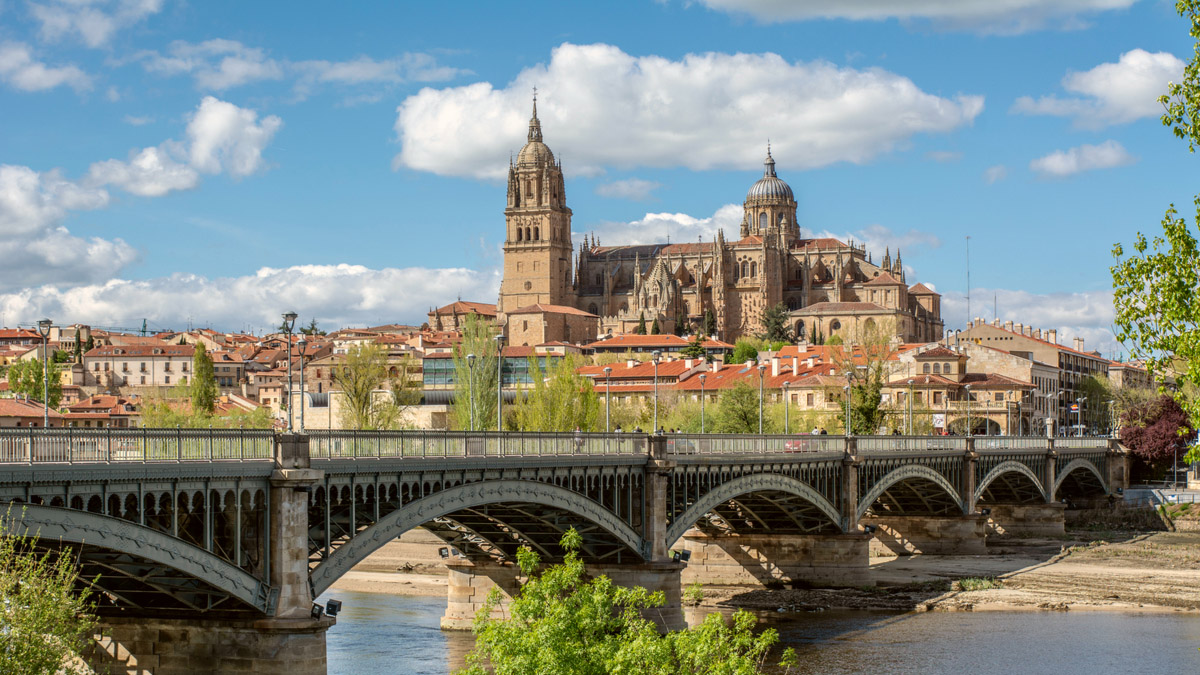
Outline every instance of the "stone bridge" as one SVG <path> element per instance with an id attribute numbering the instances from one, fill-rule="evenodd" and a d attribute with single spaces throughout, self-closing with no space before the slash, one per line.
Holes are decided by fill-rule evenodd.
<path id="1" fill-rule="evenodd" d="M 1104 498 L 1126 484 L 1127 453 L 1113 441 L 1087 438 L 965 437 L 879 437 L 401 432 L 319 432 L 286 436 L 263 430 L 0 430 L 0 497 L 9 502 L 6 530 L 39 535 L 39 547 L 69 552 L 79 562 L 81 582 L 94 590 L 103 629 L 92 660 L 101 672 L 217 672 L 246 667 L 262 673 L 325 673 L 324 633 L 332 619 L 314 616 L 313 600 L 367 555 L 409 530 L 421 526 L 446 541 L 450 584 L 444 627 L 468 627 L 490 586 L 516 587 L 516 549 L 527 545 L 547 561 L 561 560 L 560 537 L 571 526 L 583 535 L 582 555 L 593 573 L 667 592 L 668 605 L 653 618 L 669 628 L 681 625 L 680 588 L 683 582 L 761 583 L 771 581 L 855 585 L 865 582 L 870 547 L 910 553 L 981 553 L 988 531 L 1061 532 L 1064 505 Z M 691 561 L 679 562 L 673 553 L 687 550 Z"/>

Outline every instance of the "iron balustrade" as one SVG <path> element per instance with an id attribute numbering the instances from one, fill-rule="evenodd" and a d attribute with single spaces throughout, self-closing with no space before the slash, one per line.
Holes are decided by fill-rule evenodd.
<path id="1" fill-rule="evenodd" d="M 308 432 L 310 457 L 317 459 L 354 458 L 510 456 L 585 455 L 640 454 L 648 453 L 647 436 L 639 434 L 552 433 L 417 431 L 368 431 L 314 430 Z"/>
<path id="2" fill-rule="evenodd" d="M 846 447 L 844 438 L 836 436 L 802 435 L 701 434 L 665 434 L 667 454 L 684 455 L 802 453 L 844 453 Z"/>
<path id="3" fill-rule="evenodd" d="M 965 451 L 967 447 L 967 437 L 945 436 L 908 436 L 886 435 L 884 436 L 859 436 L 855 437 L 857 451 L 866 452 L 905 452 L 939 450 L 950 450 Z"/>
<path id="4" fill-rule="evenodd" d="M 1109 443 L 1109 439 L 1097 437 L 1056 437 L 1054 440 L 1054 448 L 1107 448 Z"/>
<path id="5" fill-rule="evenodd" d="M 66 427 L 57 428 L 0 429 L 0 463 L 38 464 L 184 462 L 203 461 L 235 461 L 269 459 L 273 457 L 274 433 L 270 430 L 218 429 L 81 429 Z"/>

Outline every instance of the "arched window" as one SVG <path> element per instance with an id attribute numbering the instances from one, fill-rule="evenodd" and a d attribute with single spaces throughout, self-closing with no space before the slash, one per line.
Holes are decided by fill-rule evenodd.
<path id="1" fill-rule="evenodd" d="M 952 372 L 950 363 L 946 363 L 943 368 L 943 372 L 949 374 Z"/>
<path id="2" fill-rule="evenodd" d="M 628 304 L 623 302 L 620 306 L 619 310 L 621 314 L 622 313 L 627 313 L 628 311 Z"/>
<path id="3" fill-rule="evenodd" d="M 933 370 L 934 374 L 940 374 L 941 372 L 940 364 L 936 363 L 934 364 L 933 365 Z"/>
<path id="4" fill-rule="evenodd" d="M 598 287 L 603 285 L 603 281 L 602 274 L 597 274 L 595 278 L 595 283 Z"/>
<path id="5" fill-rule="evenodd" d="M 795 329 L 797 336 L 803 336 L 805 332 L 805 323 L 803 320 L 799 320 L 796 324 Z"/>
<path id="6" fill-rule="evenodd" d="M 763 230 L 767 228 L 768 221 L 768 217 L 765 212 L 760 214 L 759 221 L 759 228 Z"/>
<path id="7" fill-rule="evenodd" d="M 744 278 L 750 276 L 750 270 L 748 261 L 743 260 L 741 264 L 741 272 L 740 276 Z"/>
<path id="8" fill-rule="evenodd" d="M 757 277 L 757 262 L 750 262 L 750 275 L 753 279 Z"/>
<path id="9" fill-rule="evenodd" d="M 598 315 L 598 308 L 596 304 L 595 303 L 591 303 L 588 308 L 588 312 L 592 314 Z"/>
<path id="10" fill-rule="evenodd" d="M 532 197 L 533 193 L 532 181 L 527 179 L 526 184 L 526 192 L 527 196 Z"/>
<path id="11" fill-rule="evenodd" d="M 525 240 L 531 240 L 531 230 L 529 227 L 525 227 Z"/>
<path id="12" fill-rule="evenodd" d="M 779 214 L 777 218 L 777 223 L 781 226 L 782 226 L 784 219 L 784 214 Z"/>
<path id="13" fill-rule="evenodd" d="M 926 374 L 930 374 L 931 372 L 931 366 L 929 363 L 925 363 L 924 365 L 923 363 L 923 373 Z"/>
<path id="14" fill-rule="evenodd" d="M 541 240 L 540 239 L 540 235 L 539 228 L 535 226 L 533 229 L 533 237 L 535 241 Z"/>
<path id="15" fill-rule="evenodd" d="M 517 235 L 516 240 L 519 242 L 523 240 L 523 232 L 522 228 L 518 227 L 517 230 Z"/>

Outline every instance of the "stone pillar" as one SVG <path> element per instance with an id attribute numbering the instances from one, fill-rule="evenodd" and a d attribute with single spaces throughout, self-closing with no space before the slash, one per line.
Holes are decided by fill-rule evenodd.
<path id="1" fill-rule="evenodd" d="M 697 582 L 709 585 L 747 585 L 760 586 L 777 583 L 789 585 L 846 587 L 869 585 L 869 534 L 766 535 L 712 535 L 693 529 L 686 532 L 681 542 L 683 547 L 691 551 L 691 558 L 682 574 L 682 583 L 686 585 Z"/>
<path id="2" fill-rule="evenodd" d="M 1119 488 L 1123 493 L 1129 486 L 1130 459 L 1128 450 L 1121 445 L 1117 439 L 1110 439 L 1106 460 L 1108 488 L 1111 494 L 1115 494 Z"/>
<path id="3" fill-rule="evenodd" d="M 918 554 L 947 555 L 986 555 L 986 518 L 978 513 L 964 516 L 876 516 L 863 518 L 861 523 L 876 525 L 877 529 L 870 544 L 871 556 L 889 556 Z"/>
<path id="4" fill-rule="evenodd" d="M 309 582 L 308 559 L 308 504 L 312 486 L 323 478 L 323 471 L 310 468 L 307 436 L 296 434 L 280 434 L 277 439 L 275 450 L 276 469 L 271 476 L 270 511 L 270 539 L 269 582 L 279 593 L 274 617 L 278 619 L 309 618 L 313 598 Z"/>
<path id="5" fill-rule="evenodd" d="M 1065 533 L 1064 517 L 1065 505 L 1060 503 L 1041 503 L 1037 504 L 999 504 L 987 505 L 990 510 L 986 522 L 988 535 L 1028 537 L 1060 536 Z"/>
<path id="6" fill-rule="evenodd" d="M 860 461 L 856 454 L 856 439 L 847 437 L 845 453 L 842 464 L 842 483 L 841 487 L 842 499 L 839 505 L 844 520 L 843 527 L 844 531 L 850 533 L 856 533 L 859 529 L 857 510 L 859 498 L 858 489 L 859 484 L 858 475 L 858 468 Z"/>
<path id="7" fill-rule="evenodd" d="M 663 591 L 665 596 L 664 606 L 644 610 L 643 617 L 655 623 L 660 631 L 682 630 L 687 627 L 682 608 L 681 595 L 682 597 L 681 572 L 686 566 L 682 563 L 668 562 L 637 564 L 607 565 L 586 565 L 587 574 L 597 577 L 603 575 L 612 580 L 616 585 L 626 587 L 643 587 L 652 592 Z"/>
<path id="8" fill-rule="evenodd" d="M 975 449 L 975 441 L 974 437 L 967 437 L 966 442 L 967 447 L 964 457 L 963 471 L 961 478 L 960 492 L 963 502 L 963 509 L 966 514 L 973 514 L 976 510 L 976 503 L 975 494 L 978 478 L 977 473 L 979 456 Z"/>
<path id="9" fill-rule="evenodd" d="M 1045 474 L 1043 482 L 1046 492 L 1046 503 L 1052 503 L 1056 501 L 1055 490 L 1054 486 L 1056 481 L 1057 461 L 1058 453 L 1053 448 L 1053 439 L 1050 439 L 1046 457 L 1046 463 Z"/>
<path id="10" fill-rule="evenodd" d="M 668 526 L 667 515 L 667 503 L 670 496 L 670 486 L 671 474 L 676 465 L 674 461 L 667 459 L 666 440 L 662 435 L 655 434 L 648 437 L 649 456 L 645 468 L 645 519 L 643 535 L 645 549 L 643 555 L 648 562 L 669 562 L 667 535 Z"/>

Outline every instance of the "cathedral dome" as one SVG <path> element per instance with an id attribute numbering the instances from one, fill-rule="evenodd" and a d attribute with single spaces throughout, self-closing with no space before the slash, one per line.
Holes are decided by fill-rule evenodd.
<path id="1" fill-rule="evenodd" d="M 527 142 L 517 155 L 517 165 L 527 167 L 543 165 L 554 161 L 553 153 L 543 142 L 540 121 L 537 116 L 536 101 L 536 96 L 533 103 L 533 110 L 530 122 Z"/>
<path id="2" fill-rule="evenodd" d="M 769 149 L 764 164 L 764 176 L 754 184 L 747 193 L 746 200 L 752 201 L 766 200 L 788 202 L 794 201 L 794 196 L 791 188 L 786 182 L 776 176 L 775 163 Z"/>

